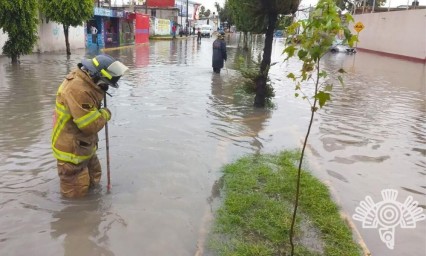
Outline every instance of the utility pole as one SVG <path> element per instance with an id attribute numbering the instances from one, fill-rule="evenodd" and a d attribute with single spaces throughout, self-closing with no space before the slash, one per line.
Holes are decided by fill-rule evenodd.
<path id="1" fill-rule="evenodd" d="M 188 0 L 187 0 L 186 5 L 186 14 L 187 18 L 186 19 L 186 36 L 188 36 L 188 28 L 189 24 L 188 15 Z"/>

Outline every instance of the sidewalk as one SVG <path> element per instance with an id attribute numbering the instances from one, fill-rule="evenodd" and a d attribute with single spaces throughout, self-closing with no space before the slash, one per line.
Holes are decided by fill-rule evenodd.
<path id="1" fill-rule="evenodd" d="M 150 36 L 149 39 L 152 40 L 173 40 L 173 37 L 171 35 L 167 35 L 165 36 Z M 177 35 L 175 39 L 184 39 L 196 37 L 196 35 L 192 35 L 186 36 L 183 35 L 182 37 L 178 35 Z"/>

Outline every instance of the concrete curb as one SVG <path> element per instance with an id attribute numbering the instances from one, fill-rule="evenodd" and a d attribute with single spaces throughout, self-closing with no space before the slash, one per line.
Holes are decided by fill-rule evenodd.
<path id="1" fill-rule="evenodd" d="M 104 52 L 109 51 L 123 49 L 127 48 L 136 47 L 143 45 L 146 45 L 150 43 L 148 42 L 146 43 L 140 43 L 131 45 L 121 46 L 119 47 L 105 48 L 100 49 L 100 51 Z"/>
<path id="2" fill-rule="evenodd" d="M 177 36 L 175 37 L 177 38 L 167 37 L 149 37 L 149 40 L 170 40 L 168 41 L 175 40 L 184 40 L 182 39 L 196 38 L 194 37 L 196 36 L 192 35 L 187 37 L 185 36 L 181 36 L 183 37 Z"/>

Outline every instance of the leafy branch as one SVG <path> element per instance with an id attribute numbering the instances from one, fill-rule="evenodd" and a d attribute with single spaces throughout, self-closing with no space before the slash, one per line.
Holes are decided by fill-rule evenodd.
<path id="1" fill-rule="evenodd" d="M 298 166 L 295 201 L 289 238 L 291 247 L 291 255 L 294 255 L 294 228 L 301 189 L 300 187 L 301 171 L 304 155 L 314 118 L 315 113 L 318 109 L 317 105 L 321 108 L 325 106 L 327 102 L 331 100 L 331 92 L 333 88 L 333 84 L 327 83 L 328 72 L 321 70 L 320 62 L 323 56 L 327 54 L 334 41 L 337 36 L 344 36 L 344 42 L 351 46 L 357 41 L 357 37 L 351 33 L 346 24 L 354 20 L 349 13 L 342 16 L 339 14 L 338 9 L 333 0 L 320 0 L 308 19 L 299 21 L 294 23 L 288 27 L 287 32 L 292 37 L 298 40 L 290 40 L 284 51 L 287 60 L 293 57 L 297 57 L 303 64 L 299 74 L 289 73 L 287 77 L 296 83 L 295 92 L 295 97 L 299 97 L 300 94 L 308 101 L 311 108 L 311 115 L 307 131 L 305 137 Z M 313 81 L 314 85 L 313 102 L 311 103 L 308 95 L 302 90 L 302 86 L 307 86 L 309 81 Z M 343 79 L 339 74 L 338 79 L 343 86 Z M 341 69 L 337 72 L 344 73 Z M 297 31 L 302 31 L 298 35 Z"/>

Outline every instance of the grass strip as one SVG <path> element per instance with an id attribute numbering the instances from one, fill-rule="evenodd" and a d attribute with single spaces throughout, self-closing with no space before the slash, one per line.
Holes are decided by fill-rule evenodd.
<path id="1" fill-rule="evenodd" d="M 292 151 L 285 151 L 275 155 L 255 155 L 242 158 L 224 167 L 223 186 L 224 197 L 221 206 L 217 211 L 215 221 L 209 239 L 209 246 L 217 255 L 251 255 L 255 256 L 270 255 L 290 255 L 289 233 L 293 203 L 295 195 L 295 189 L 297 169 L 295 165 L 299 157 L 299 153 Z M 333 202 L 326 186 L 306 171 L 303 171 L 301 182 L 301 193 L 296 230 L 296 254 L 305 256 L 314 255 L 346 256 L 361 255 L 360 248 L 353 238 L 351 230 L 340 216 L 337 205 Z"/>

